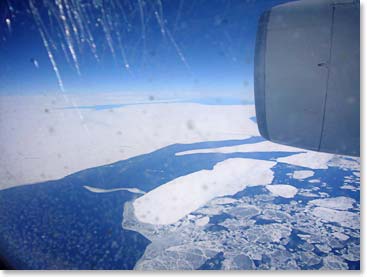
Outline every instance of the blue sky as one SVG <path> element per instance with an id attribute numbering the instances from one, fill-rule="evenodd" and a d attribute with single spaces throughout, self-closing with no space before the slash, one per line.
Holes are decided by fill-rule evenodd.
<path id="1" fill-rule="evenodd" d="M 0 94 L 32 94 L 61 92 L 60 86 L 44 43 L 46 42 L 54 59 L 65 93 L 174 93 L 178 95 L 188 93 L 200 95 L 242 96 L 246 98 L 252 98 L 253 84 L 253 61 L 257 22 L 260 15 L 263 11 L 287 0 L 175 0 L 171 1 L 159 0 L 146 1 L 142 0 L 119 1 L 115 0 L 105 1 L 63 0 L 62 10 L 52 1 L 19 1 L 5 0 L 0 5 L 1 24 L 0 29 Z M 92 43 L 96 45 L 97 60 L 92 51 Z M 46 38 L 43 42 L 41 31 Z"/>

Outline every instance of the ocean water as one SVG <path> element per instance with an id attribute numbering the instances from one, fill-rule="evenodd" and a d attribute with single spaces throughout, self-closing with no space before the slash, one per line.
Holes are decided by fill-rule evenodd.
<path id="1" fill-rule="evenodd" d="M 149 241 L 138 233 L 125 230 L 121 227 L 123 204 L 134 199 L 137 195 L 127 191 L 120 191 L 105 193 L 92 193 L 82 186 L 88 186 L 106 189 L 110 189 L 122 187 L 131 187 L 138 188 L 144 191 L 149 191 L 164 183 L 181 176 L 203 169 L 210 169 L 217 163 L 229 158 L 238 157 L 269 159 L 289 155 L 285 153 L 256 153 L 214 154 L 177 156 L 173 154 L 183 151 L 204 148 L 212 148 L 258 142 L 264 140 L 260 137 L 253 137 L 249 139 L 197 143 L 191 144 L 175 144 L 150 153 L 112 164 L 84 170 L 58 180 L 16 187 L 0 191 L 0 246 L 2 250 L 2 255 L 7 258 L 10 265 L 17 268 L 30 268 L 39 269 L 50 268 L 61 269 L 66 268 L 89 269 L 131 269 L 144 252 L 145 248 Z"/>
<path id="2" fill-rule="evenodd" d="M 57 180 L 11 188 L 0 191 L 0 240 L 1 254 L 10 266 L 21 269 L 133 269 L 144 254 L 151 241 L 138 230 L 128 230 L 123 228 L 124 204 L 135 199 L 139 194 L 123 191 L 97 193 L 87 190 L 84 186 L 106 189 L 122 188 L 137 188 L 146 192 L 176 178 L 204 169 L 212 169 L 215 164 L 230 158 L 246 158 L 262 160 L 271 160 L 296 154 L 291 152 L 207 153 L 175 156 L 175 153 L 202 148 L 213 148 L 255 143 L 263 141 L 262 137 L 252 137 L 247 139 L 206 142 L 187 144 L 174 144 L 155 151 L 111 164 L 84 170 Z M 334 167 L 314 171 L 313 179 L 320 179 L 319 183 L 310 184 L 307 180 L 299 180 L 291 177 L 291 173 L 304 168 L 278 162 L 272 169 L 274 173 L 273 184 L 289 184 L 300 190 L 316 191 L 320 195 L 324 194 L 330 197 L 345 196 L 353 198 L 359 206 L 359 191 L 341 189 L 339 183 L 346 176 L 352 175 L 353 171 Z M 279 219 L 269 220 L 256 213 L 248 218 L 255 225 L 241 228 L 244 235 L 254 226 L 262 232 L 261 226 L 271 226 L 275 223 L 287 223 L 286 212 L 290 215 L 299 213 L 306 205 L 308 201 L 318 198 L 297 194 L 294 198 L 270 197 L 264 186 L 249 187 L 231 196 L 234 200 L 249 201 L 259 209 L 268 209 L 266 205 L 277 205 L 284 210 Z M 220 269 L 234 242 L 230 236 L 223 240 L 223 234 L 229 234 L 231 227 L 226 225 L 229 221 L 241 223 L 238 213 L 231 213 L 232 205 L 227 204 L 228 212 L 210 215 L 209 223 L 201 230 L 205 235 L 217 237 L 224 249 L 202 263 L 197 269 Z M 311 255 L 316 255 L 315 261 L 309 265 L 299 257 L 298 267 L 302 269 L 317 269 L 322 267 L 322 257 L 326 255 L 303 241 L 298 235 L 300 231 L 294 228 L 283 248 L 290 253 L 303 253 L 305 259 L 310 259 Z M 240 256 L 234 259 L 236 266 L 249 266 L 260 269 L 266 269 L 276 262 L 281 267 L 291 266 L 277 260 L 269 254 L 258 260 Z M 351 237 L 333 250 L 335 255 L 341 255 L 340 250 L 348 244 L 359 245 L 359 236 Z M 359 269 L 359 261 L 348 261 L 349 269 Z M 254 238 L 254 242 L 259 239 L 269 244 L 265 234 L 260 238 Z M 290 222 L 297 227 L 301 222 Z"/>
<path id="3" fill-rule="evenodd" d="M 98 111 L 102 110 L 126 107 L 126 106 L 130 106 L 146 104 L 173 103 L 193 103 L 212 106 L 213 105 L 244 105 L 253 104 L 253 101 L 248 101 L 243 99 L 237 98 L 219 97 L 215 98 L 215 97 L 210 98 L 209 96 L 204 98 L 197 98 L 177 100 L 169 100 L 171 99 L 164 100 L 160 100 L 140 101 L 129 103 L 113 104 L 93 105 L 71 106 L 64 107 L 61 109 L 85 109 Z"/>

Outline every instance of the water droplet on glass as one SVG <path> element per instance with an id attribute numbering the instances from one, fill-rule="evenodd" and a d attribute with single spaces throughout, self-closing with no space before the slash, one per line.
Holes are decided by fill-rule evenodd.
<path id="1" fill-rule="evenodd" d="M 33 58 L 31 58 L 31 61 L 32 63 L 35 67 L 36 68 L 38 69 L 39 68 L 39 64 L 37 60 Z"/>

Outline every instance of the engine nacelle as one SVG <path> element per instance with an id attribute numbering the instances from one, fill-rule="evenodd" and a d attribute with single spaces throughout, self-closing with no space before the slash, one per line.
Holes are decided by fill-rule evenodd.
<path id="1" fill-rule="evenodd" d="M 276 6 L 262 15 L 259 22 L 256 44 L 255 61 L 255 95 L 256 113 L 259 130 L 262 136 L 271 141 L 287 145 L 318 151 L 348 155 L 359 156 L 360 152 L 360 16 L 359 1 L 347 0 L 301 0 Z"/>

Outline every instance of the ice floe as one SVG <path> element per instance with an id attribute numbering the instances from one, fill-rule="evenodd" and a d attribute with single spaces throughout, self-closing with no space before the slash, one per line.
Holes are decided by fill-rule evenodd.
<path id="1" fill-rule="evenodd" d="M 355 205 L 355 200 L 351 198 L 342 196 L 333 198 L 318 199 L 307 202 L 309 204 L 321 207 L 334 209 L 341 210 L 347 210 L 353 208 L 354 203 Z"/>
<path id="2" fill-rule="evenodd" d="M 320 218 L 328 222 L 334 222 L 340 224 L 341 226 L 353 228 L 359 228 L 359 215 L 355 213 L 347 211 L 343 211 L 322 207 L 317 207 L 313 209 L 313 213 L 315 216 Z"/>
<path id="3" fill-rule="evenodd" d="M 352 190 L 350 191 L 355 191 L 359 190 L 359 187 L 357 187 L 350 185 L 345 185 L 341 186 L 341 189 Z"/>
<path id="4" fill-rule="evenodd" d="M 255 206 L 251 205 L 241 205 L 241 206 L 233 208 L 227 211 L 227 213 L 234 216 L 238 219 L 239 218 L 250 218 L 256 215 L 260 214 L 260 210 Z"/>
<path id="5" fill-rule="evenodd" d="M 343 261 L 342 257 L 334 255 L 329 255 L 323 258 L 323 265 L 322 269 L 329 269 L 340 270 L 344 270 L 348 269 L 348 267 L 347 263 Z"/>
<path id="6" fill-rule="evenodd" d="M 347 160 L 340 157 L 335 159 L 335 155 L 326 153 L 311 151 L 306 151 L 303 149 L 283 145 L 275 143 L 267 141 L 257 143 L 249 144 L 245 144 L 236 146 L 224 147 L 205 149 L 199 149 L 180 152 L 175 154 L 177 156 L 194 154 L 213 153 L 225 153 L 248 152 L 303 152 L 285 157 L 276 159 L 279 162 L 300 166 L 312 169 L 327 169 L 329 161 L 333 161 L 331 165 L 336 166 L 347 167 L 351 167 L 358 168 L 356 164 L 356 160 Z M 314 175 L 304 175 L 310 177 Z M 295 173 L 298 174 L 307 174 L 305 173 Z"/>
<path id="7" fill-rule="evenodd" d="M 275 152 L 273 151 L 282 152 L 304 152 L 304 150 L 297 148 L 283 145 L 274 143 L 269 141 L 260 142 L 256 143 L 239 145 L 237 146 L 223 147 L 215 148 L 199 149 L 179 152 L 174 155 L 178 156 L 187 155 L 193 154 L 214 153 L 224 153 L 247 152 Z"/>
<path id="8" fill-rule="evenodd" d="M 293 173 L 293 177 L 294 179 L 298 179 L 300 180 L 308 178 L 313 176 L 314 174 L 314 172 L 309 170 L 298 170 Z"/>
<path id="9" fill-rule="evenodd" d="M 298 190 L 296 187 L 290 185 L 280 184 L 276 184 L 272 185 L 267 185 L 266 188 L 275 195 L 280 196 L 286 198 L 292 198 L 297 194 Z"/>
<path id="10" fill-rule="evenodd" d="M 343 169 L 351 170 L 355 170 L 359 171 L 360 169 L 360 158 L 358 157 L 342 156 L 336 155 L 330 160 L 329 165 L 332 166 L 339 167 Z"/>
<path id="11" fill-rule="evenodd" d="M 212 205 L 222 205 L 231 204 L 237 201 L 236 199 L 227 197 L 221 197 L 219 198 L 213 199 L 211 202 Z"/>
<path id="12" fill-rule="evenodd" d="M 141 194 L 145 194 L 145 192 L 137 188 L 123 188 L 107 189 L 103 189 L 94 187 L 86 186 L 82 186 L 86 189 L 92 192 L 97 193 L 105 193 L 119 191 L 128 191 L 132 193 Z"/>
<path id="13" fill-rule="evenodd" d="M 311 191 L 313 190 L 305 189 L 301 189 L 298 191 L 298 195 L 300 195 L 306 197 L 318 197 L 319 195 L 313 192 Z"/>
<path id="14" fill-rule="evenodd" d="M 327 169 L 328 167 L 328 162 L 335 156 L 332 154 L 318 152 L 308 151 L 309 152 L 292 155 L 287 157 L 279 158 L 276 160 L 279 162 L 295 165 L 312 169 Z"/>
<path id="15" fill-rule="evenodd" d="M 343 249 L 344 258 L 350 261 L 359 261 L 360 259 L 360 246 L 354 243 L 350 243 L 350 244 L 347 250 Z"/>
<path id="16" fill-rule="evenodd" d="M 206 216 L 199 218 L 195 220 L 195 224 L 199 226 L 203 226 L 209 223 L 209 219 L 211 219 L 207 216 Z"/>
<path id="17" fill-rule="evenodd" d="M 242 254 L 241 254 L 233 256 L 233 255 L 224 256 L 226 257 L 225 261 L 223 265 L 223 269 L 226 270 L 251 270 L 255 269 L 255 266 L 253 261 L 248 255 Z"/>
<path id="18" fill-rule="evenodd" d="M 360 172 L 359 171 L 357 172 L 354 171 L 353 174 L 354 175 L 357 177 L 360 177 Z"/>
<path id="19" fill-rule="evenodd" d="M 340 232 L 336 232 L 332 233 L 333 236 L 340 240 L 344 241 L 350 238 L 349 237 L 349 236 L 346 235 Z"/>
<path id="20" fill-rule="evenodd" d="M 186 215 L 202 206 L 211 199 L 221 196 L 230 195 L 242 190 L 247 186 L 264 185 L 271 183 L 273 176 L 271 169 L 275 164 L 275 162 L 247 159 L 236 158 L 232 159 L 228 159 L 215 165 L 212 170 L 203 170 L 180 177 L 162 185 L 137 199 L 133 203 L 135 215 L 140 221 L 153 224 L 168 224 L 173 223 Z"/>
<path id="21" fill-rule="evenodd" d="M 266 209 L 262 211 L 262 215 L 258 218 L 274 221 L 279 222 L 286 222 L 291 220 L 291 218 L 289 214 L 283 211 L 271 209 Z"/>

